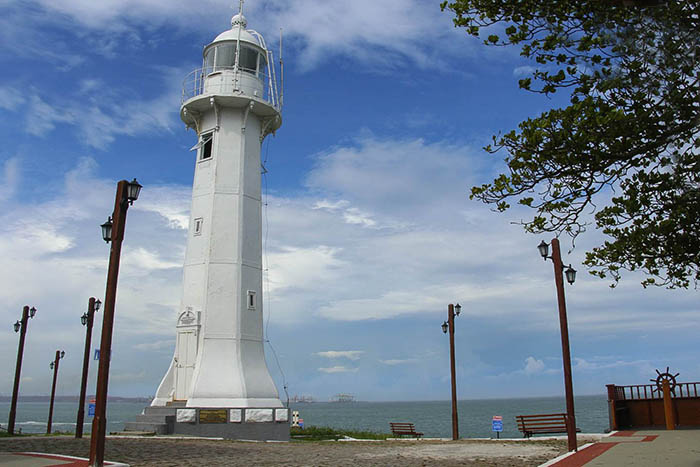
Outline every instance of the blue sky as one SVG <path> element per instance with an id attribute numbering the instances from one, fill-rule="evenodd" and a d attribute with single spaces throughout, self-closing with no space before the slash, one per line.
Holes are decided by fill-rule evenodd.
<path id="1" fill-rule="evenodd" d="M 262 32 L 277 58 L 279 27 L 285 28 L 285 104 L 282 128 L 265 142 L 267 201 L 266 283 L 265 300 L 267 331 L 292 394 L 311 395 L 321 400 L 343 391 L 364 400 L 448 399 L 449 395 L 448 338 L 439 330 L 450 301 L 463 304 L 456 335 L 459 398 L 562 395 L 561 355 L 551 263 L 542 262 L 535 245 L 550 236 L 529 236 L 513 223 L 530 213 L 516 209 L 503 216 L 467 198 L 469 186 L 489 181 L 503 167 L 502 156 L 488 156 L 481 149 L 495 133 L 512 129 L 521 120 L 562 102 L 560 95 L 550 99 L 518 91 L 517 80 L 533 64 L 523 61 L 515 50 L 488 48 L 453 27 L 450 14 L 440 12 L 439 3 L 414 0 L 297 2 L 247 0 L 245 7 L 249 27 Z M 0 322 L 6 323 L 1 340 L 0 393 L 10 394 L 17 340 L 11 328 L 26 303 L 40 310 L 30 324 L 23 369 L 22 393 L 45 394 L 50 390 L 49 362 L 57 348 L 67 351 L 59 379 L 59 394 L 77 394 L 84 330 L 78 322 L 90 295 L 103 298 L 108 252 L 98 229 L 112 208 L 116 180 L 137 177 L 145 189 L 129 214 L 118 296 L 110 393 L 127 396 L 152 396 L 172 357 L 194 161 L 189 150 L 196 138 L 178 119 L 182 79 L 200 64 L 202 47 L 230 25 L 231 2 L 141 1 L 0 1 L 0 64 L 5 72 L 0 82 L 0 181 L 0 258 Z M 581 272 L 575 285 L 567 287 L 575 391 L 580 394 L 604 393 L 605 383 L 642 384 L 655 375 L 654 369 L 669 366 L 686 382 L 700 379 L 697 340 L 700 323 L 699 292 L 641 288 L 639 275 L 627 275 L 616 289 L 584 272 L 584 251 L 604 238 L 592 228 L 573 244 L 563 238 L 565 259 Z M 268 364 L 283 397 L 281 373 L 268 346 Z M 92 342 L 99 341 L 100 313 Z"/>

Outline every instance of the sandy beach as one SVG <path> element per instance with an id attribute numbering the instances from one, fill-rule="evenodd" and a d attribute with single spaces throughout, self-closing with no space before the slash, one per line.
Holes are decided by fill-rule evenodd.
<path id="1" fill-rule="evenodd" d="M 567 451 L 565 440 L 519 441 L 489 440 L 435 441 L 428 440 L 416 441 L 345 442 L 324 441 L 320 442 L 262 443 L 191 439 L 132 438 L 108 438 L 105 459 L 124 462 L 134 466 L 273 466 L 284 465 L 307 466 L 339 466 L 374 465 L 403 467 L 422 466 L 537 466 Z M 71 437 L 53 437 L 34 436 L 18 438 L 0 438 L 0 452 L 42 452 L 87 457 L 89 450 L 89 438 L 78 440 Z M 581 437 L 578 444 L 583 445 L 587 440 Z"/>

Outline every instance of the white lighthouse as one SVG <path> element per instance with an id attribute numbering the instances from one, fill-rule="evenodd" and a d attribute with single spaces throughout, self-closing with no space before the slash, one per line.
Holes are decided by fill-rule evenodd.
<path id="1" fill-rule="evenodd" d="M 246 420 L 246 412 L 266 421 L 278 420 L 281 402 L 265 361 L 263 331 L 261 208 L 261 146 L 265 137 L 280 127 L 281 117 L 272 55 L 260 34 L 248 28 L 246 18 L 240 12 L 232 18 L 231 29 L 222 33 L 203 49 L 203 65 L 186 77 L 180 115 L 185 124 L 197 132 L 196 156 L 189 228 L 184 269 L 182 300 L 176 326 L 176 345 L 173 359 L 156 393 L 152 406 L 197 408 L 195 423 L 202 422 L 199 409 L 231 409 L 228 422 Z M 178 423 L 196 412 L 184 410 L 182 415 L 178 412 Z M 268 420 L 265 410 L 275 414 Z"/>

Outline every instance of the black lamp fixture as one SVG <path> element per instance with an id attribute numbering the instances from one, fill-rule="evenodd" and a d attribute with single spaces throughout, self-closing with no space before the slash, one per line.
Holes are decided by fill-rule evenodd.
<path id="1" fill-rule="evenodd" d="M 448 324 L 445 320 L 441 326 L 443 333 L 445 333 L 446 334 L 448 330 Z"/>
<path id="2" fill-rule="evenodd" d="M 29 315 L 31 319 L 32 318 L 35 316 L 36 312 L 37 311 L 35 307 L 31 307 L 29 311 Z"/>
<path id="3" fill-rule="evenodd" d="M 138 199 L 139 194 L 142 187 L 135 178 L 130 182 L 128 183 L 127 188 L 127 199 L 130 205 L 133 205 L 133 202 Z"/>
<path id="4" fill-rule="evenodd" d="M 61 359 L 64 358 L 65 355 L 65 351 L 62 350 L 60 353 L 60 357 Z"/>
<path id="5" fill-rule="evenodd" d="M 576 270 L 572 268 L 571 263 L 564 272 L 567 280 L 570 284 L 574 284 L 576 277 L 577 270 L 576 272 Z"/>
<path id="6" fill-rule="evenodd" d="M 101 225 L 103 240 L 108 243 L 111 241 L 112 235 L 112 227 L 113 225 L 111 216 L 109 216 L 107 221 Z"/>
<path id="7" fill-rule="evenodd" d="M 548 257 L 549 249 L 549 244 L 547 244 L 543 239 L 540 244 L 537 247 L 539 251 L 540 254 L 545 261 Z"/>
<path id="8" fill-rule="evenodd" d="M 99 311 L 100 308 L 102 303 L 98 298 L 95 302 L 95 310 L 96 312 Z"/>
<path id="9" fill-rule="evenodd" d="M 19 332 L 21 325 L 21 324 L 19 320 L 17 320 L 14 324 L 14 330 L 15 332 Z"/>
<path id="10" fill-rule="evenodd" d="M 86 325 L 88 320 L 88 316 L 87 313 L 84 313 L 81 317 L 81 321 L 82 325 Z"/>
<path id="11" fill-rule="evenodd" d="M 53 361 L 51 362 L 50 363 L 50 369 L 53 370 L 55 365 L 55 362 Z"/>
<path id="12" fill-rule="evenodd" d="M 454 307 L 456 316 L 459 316 L 461 312 L 461 308 L 462 308 L 460 304 L 458 302 Z"/>

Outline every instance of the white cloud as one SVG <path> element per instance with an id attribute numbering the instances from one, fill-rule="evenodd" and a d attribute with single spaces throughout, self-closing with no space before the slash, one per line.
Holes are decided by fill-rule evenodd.
<path id="1" fill-rule="evenodd" d="M 525 374 L 530 375 L 540 373 L 544 371 L 545 367 L 544 362 L 533 357 L 530 356 L 526 358 L 524 370 Z"/>
<path id="2" fill-rule="evenodd" d="M 169 339 L 167 340 L 157 340 L 159 341 L 141 343 L 134 345 L 133 348 L 137 350 L 150 351 L 158 351 L 163 350 L 170 351 L 174 349 L 174 339 Z"/>
<path id="3" fill-rule="evenodd" d="M 19 112 L 24 111 L 26 131 L 32 135 L 45 137 L 56 128 L 57 124 L 67 124 L 75 127 L 80 135 L 80 141 L 88 146 L 99 149 L 105 149 L 119 136 L 134 136 L 159 132 L 170 132 L 176 122 L 177 108 L 172 104 L 179 101 L 181 96 L 181 79 L 185 73 L 185 69 L 160 67 L 151 71 L 149 76 L 157 80 L 163 80 L 162 93 L 153 98 L 142 99 L 133 90 L 110 87 L 96 79 L 83 79 L 78 89 L 69 97 L 52 95 L 50 99 L 39 95 L 35 90 L 31 91 L 26 109 L 18 105 L 8 88 L 0 88 L 0 107 Z"/>
<path id="4" fill-rule="evenodd" d="M 453 27 L 451 14 L 440 10 L 439 5 L 418 0 L 357 0 L 351 3 L 340 0 L 301 0 L 294 2 L 270 0 L 264 3 L 249 1 L 244 10 L 250 27 L 264 32 L 270 47 L 274 50 L 280 28 L 284 29 L 287 61 L 302 69 L 309 70 L 321 62 L 337 56 L 348 57 L 366 67 L 367 72 L 394 69 L 408 65 L 425 69 L 450 71 L 449 56 L 463 56 L 471 51 L 472 45 L 478 47 L 477 41 L 466 42 L 463 32 Z M 44 10 L 32 15 L 18 8 L 12 10 L 13 22 L 7 22 L 6 41 L 17 43 L 32 30 L 42 31 L 44 23 L 61 23 L 67 28 L 78 29 L 91 38 L 91 52 L 111 56 L 118 47 L 139 47 L 143 41 L 140 32 L 142 28 L 151 29 L 165 25 L 189 32 L 208 32 L 212 37 L 228 27 L 233 11 L 230 3 L 222 0 L 202 0 L 195 9 L 186 0 L 137 0 L 96 2 L 83 0 L 65 2 L 35 1 Z M 31 52 L 69 67 L 75 66 L 85 59 L 59 42 L 54 50 L 50 47 L 40 47 L 41 41 L 31 45 Z M 31 26 L 26 28 L 15 25 L 27 23 Z"/>
<path id="5" fill-rule="evenodd" d="M 536 68 L 531 66 L 519 66 L 513 69 L 513 76 L 519 77 L 523 77 L 530 76 L 536 71 Z"/>
<path id="6" fill-rule="evenodd" d="M 70 110 L 64 107 L 55 107 L 45 102 L 42 98 L 37 95 L 32 95 L 30 98 L 29 108 L 25 120 L 26 124 L 25 127 L 28 133 L 38 136 L 43 136 L 54 129 L 57 123 L 71 123 L 75 121 L 75 117 Z"/>
<path id="7" fill-rule="evenodd" d="M 13 87 L 7 86 L 0 86 L 0 109 L 14 110 L 21 104 L 25 102 L 24 94 L 17 89 Z"/>
<path id="8" fill-rule="evenodd" d="M 325 351 L 314 353 L 317 355 L 326 358 L 332 359 L 345 358 L 350 360 L 355 361 L 359 360 L 364 351 L 352 350 L 347 351 Z"/>
<path id="9" fill-rule="evenodd" d="M 359 368 L 350 368 L 343 366 L 335 366 L 331 367 L 328 367 L 318 368 L 319 371 L 325 373 L 331 374 L 338 373 L 346 373 L 357 372 Z"/>
<path id="10" fill-rule="evenodd" d="M 391 366 L 399 365 L 410 364 L 416 363 L 420 361 L 420 359 L 412 358 L 408 358 L 410 359 L 395 359 L 379 360 L 380 363 Z"/>
<path id="11" fill-rule="evenodd" d="M 0 202 L 10 199 L 15 193 L 21 179 L 20 160 L 17 156 L 7 159 L 3 165 L 2 178 L 2 184 L 3 188 L 0 192 Z"/>

